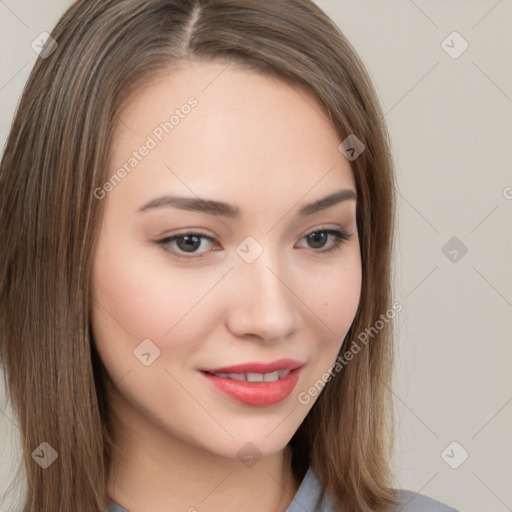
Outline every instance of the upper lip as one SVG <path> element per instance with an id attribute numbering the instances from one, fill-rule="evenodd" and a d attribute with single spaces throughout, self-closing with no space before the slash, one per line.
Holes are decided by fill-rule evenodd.
<path id="1" fill-rule="evenodd" d="M 262 374 L 274 372 L 278 370 L 293 370 L 302 366 L 305 364 L 300 361 L 286 358 L 288 359 L 280 359 L 269 363 L 259 362 L 251 362 L 230 366 L 206 369 L 202 369 L 201 371 L 211 373 L 258 373 Z"/>

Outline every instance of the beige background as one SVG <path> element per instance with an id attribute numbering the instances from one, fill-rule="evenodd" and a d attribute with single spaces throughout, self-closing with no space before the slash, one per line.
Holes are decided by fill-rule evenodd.
<path id="1" fill-rule="evenodd" d="M 336 21 L 364 60 L 379 94 L 392 137 L 399 187 L 399 224 L 395 299 L 405 307 L 398 315 L 399 336 L 395 391 L 397 419 L 396 486 L 427 494 L 464 512 L 512 512 L 512 375 L 512 179 L 511 164 L 512 142 L 512 0 L 423 0 L 317 0 L 318 4 Z M 3 148 L 18 99 L 36 57 L 30 44 L 41 32 L 50 30 L 70 1 L 0 0 L 0 140 Z M 0 511 L 15 510 L 23 485 L 6 492 L 18 462 L 18 434 L 11 420 L 12 413 L 2 393 L 0 405 Z M 454 59 L 440 45 L 455 30 L 470 46 Z M 445 43 L 452 54 L 462 49 L 463 40 L 453 35 Z M 466 451 L 469 456 L 456 470 L 447 464 L 459 465 Z M 455 236 L 455 245 L 444 246 Z M 462 243 L 468 251 L 462 256 Z"/>

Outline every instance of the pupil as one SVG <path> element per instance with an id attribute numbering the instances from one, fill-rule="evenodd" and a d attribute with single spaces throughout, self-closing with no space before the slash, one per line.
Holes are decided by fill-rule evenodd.
<path id="1" fill-rule="evenodd" d="M 313 242 L 313 246 L 316 243 L 320 242 L 320 244 L 313 248 L 318 248 L 322 247 L 325 243 L 325 238 L 326 240 L 327 234 L 324 232 L 319 232 L 315 233 L 312 233 L 308 238 Z"/>
<path id="2" fill-rule="evenodd" d="M 184 236 L 177 240 L 178 246 L 181 246 L 180 241 L 184 240 L 186 243 L 182 245 L 184 246 L 182 247 L 178 247 L 182 250 L 188 251 L 189 252 L 193 252 L 195 248 L 196 250 L 200 244 L 199 237 L 193 236 Z"/>

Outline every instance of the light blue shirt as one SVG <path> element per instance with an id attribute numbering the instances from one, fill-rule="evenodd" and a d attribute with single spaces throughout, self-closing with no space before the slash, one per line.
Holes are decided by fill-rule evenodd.
<path id="1" fill-rule="evenodd" d="M 285 512 L 337 512 L 328 496 L 324 495 L 323 499 L 318 503 L 322 491 L 322 487 L 317 477 L 311 468 L 309 468 L 297 492 L 292 501 Z M 443 503 L 421 494 L 406 490 L 398 489 L 399 504 L 396 510 L 402 512 L 460 512 L 455 509 Z M 114 502 L 111 502 L 111 509 L 107 512 L 130 512 Z"/>

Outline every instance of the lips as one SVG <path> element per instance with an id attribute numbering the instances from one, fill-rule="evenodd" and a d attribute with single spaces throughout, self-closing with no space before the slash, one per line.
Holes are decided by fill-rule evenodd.
<path id="1" fill-rule="evenodd" d="M 297 384 L 301 370 L 304 365 L 301 361 L 289 359 L 283 359 L 269 363 L 248 363 L 226 367 L 213 368 L 200 371 L 211 385 L 223 394 L 240 403 L 251 406 L 263 407 L 277 404 L 289 396 Z"/>

